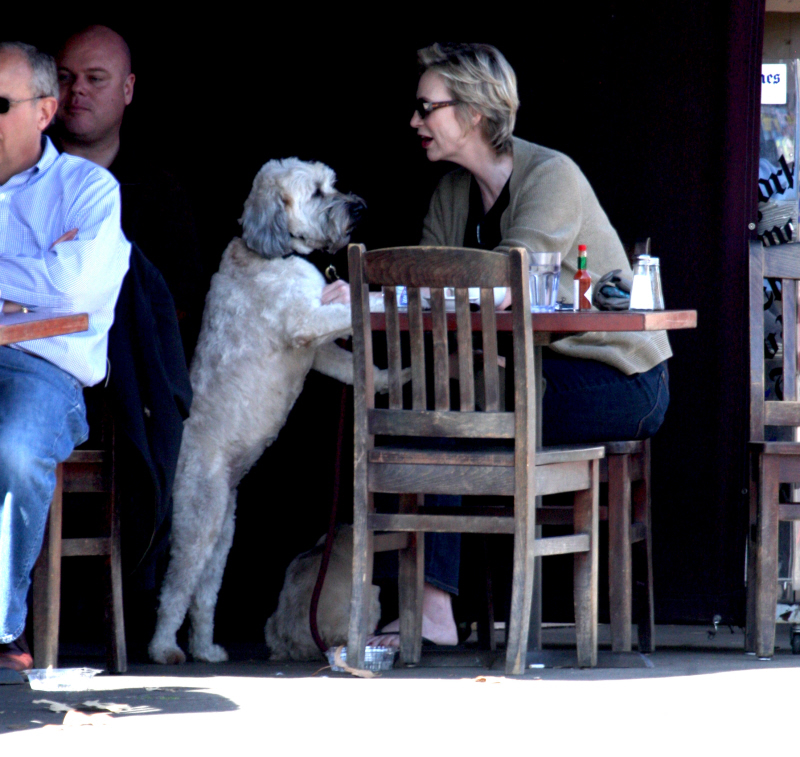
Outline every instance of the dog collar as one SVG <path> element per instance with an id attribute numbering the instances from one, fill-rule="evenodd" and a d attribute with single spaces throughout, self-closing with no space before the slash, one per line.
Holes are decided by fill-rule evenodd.
<path id="1" fill-rule="evenodd" d="M 296 256 L 308 262 L 316 268 L 324 277 L 327 283 L 332 283 L 340 278 L 336 268 L 330 261 L 332 254 L 322 250 L 315 250 L 307 255 L 295 252 L 292 252 L 282 256 L 284 259 L 289 257 Z"/>

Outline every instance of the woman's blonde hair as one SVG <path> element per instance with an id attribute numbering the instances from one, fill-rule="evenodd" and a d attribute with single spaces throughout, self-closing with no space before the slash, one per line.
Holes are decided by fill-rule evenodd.
<path id="1" fill-rule="evenodd" d="M 418 60 L 422 71 L 433 71 L 443 78 L 454 99 L 459 101 L 456 111 L 459 119 L 466 128 L 471 121 L 471 111 L 479 113 L 483 117 L 480 122 L 483 134 L 498 154 L 510 152 L 512 147 L 512 137 L 519 103 L 515 72 L 500 51 L 488 44 L 470 43 L 436 43 L 418 51 Z"/>

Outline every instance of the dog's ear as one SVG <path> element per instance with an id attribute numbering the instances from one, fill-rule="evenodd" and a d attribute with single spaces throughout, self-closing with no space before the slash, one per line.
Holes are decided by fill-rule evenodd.
<path id="1" fill-rule="evenodd" d="M 243 239 L 249 248 L 267 258 L 280 257 L 290 251 L 290 238 L 286 208 L 278 186 L 273 187 L 254 189 L 245 202 L 243 214 L 239 221 L 243 229 Z"/>

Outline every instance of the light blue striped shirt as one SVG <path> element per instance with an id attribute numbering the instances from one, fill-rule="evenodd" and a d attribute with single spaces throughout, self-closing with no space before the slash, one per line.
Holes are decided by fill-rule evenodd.
<path id="1" fill-rule="evenodd" d="M 18 347 L 46 359 L 74 376 L 86 387 L 100 382 L 106 373 L 108 331 L 113 322 L 115 304 L 129 263 L 130 245 L 120 227 L 121 202 L 118 183 L 108 171 L 82 158 L 58 153 L 48 137 L 43 137 L 43 155 L 35 166 L 12 177 L 0 187 L 0 299 L 68 314 L 85 312 L 89 314 L 89 331 L 22 342 Z M 54 244 L 56 240 L 71 229 L 79 229 L 75 240 Z"/>

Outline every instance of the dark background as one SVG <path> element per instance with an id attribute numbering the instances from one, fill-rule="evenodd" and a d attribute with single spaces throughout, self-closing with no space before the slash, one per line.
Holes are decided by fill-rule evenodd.
<path id="1" fill-rule="evenodd" d="M 747 222 L 754 221 L 759 69 L 764 0 L 701 3 L 679 0 L 654 9 L 647 4 L 599 0 L 588 10 L 565 3 L 523 12 L 518 5 L 484 9 L 478 22 L 439 22 L 429 15 L 413 24 L 392 15 L 362 17 L 355 9 L 326 18 L 305 8 L 282 16 L 244 16 L 232 7 L 200 20 L 173 21 L 105 15 L 48 14 L 46 23 L 5 24 L 1 35 L 24 40 L 54 52 L 68 32 L 91 22 L 108 23 L 130 41 L 137 78 L 134 101 L 126 115 L 123 138 L 146 144 L 182 182 L 194 204 L 201 241 L 197 264 L 210 276 L 228 240 L 239 231 L 236 222 L 256 171 L 268 159 L 290 156 L 325 161 L 338 172 L 340 187 L 364 196 L 370 210 L 355 239 L 370 247 L 417 242 L 430 193 L 445 166 L 428 164 L 409 125 L 417 78 L 415 50 L 436 40 L 476 40 L 498 45 L 518 73 L 521 104 L 516 135 L 566 152 L 580 164 L 624 242 L 649 235 L 661 263 L 667 307 L 698 309 L 699 329 L 670 334 L 675 357 L 670 361 L 672 404 L 665 424 L 652 444 L 656 613 L 657 622 L 709 622 L 715 613 L 732 623 L 743 623 L 747 406 L 746 287 Z M 240 486 L 237 532 L 220 597 L 217 625 L 219 641 L 257 640 L 274 606 L 287 562 L 324 533 L 332 492 L 341 389 L 334 383 L 313 374 L 279 439 Z M 546 563 L 546 620 L 570 613 L 568 582 Z M 352 489 L 347 419 L 344 431 L 341 508 L 345 518 Z"/>

